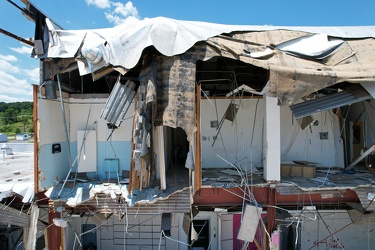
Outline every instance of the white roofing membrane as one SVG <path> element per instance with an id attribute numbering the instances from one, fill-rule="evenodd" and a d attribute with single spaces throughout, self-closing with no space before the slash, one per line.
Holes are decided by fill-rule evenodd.
<path id="1" fill-rule="evenodd" d="M 57 30 L 50 20 L 46 19 L 49 35 L 48 51 L 40 57 L 61 58 L 73 58 L 79 55 L 80 50 L 87 58 L 98 61 L 103 60 L 112 65 L 130 69 L 136 65 L 139 60 L 143 50 L 149 46 L 153 46 L 161 53 L 167 56 L 177 55 L 185 52 L 197 42 L 206 40 L 211 37 L 225 33 L 247 31 L 290 30 L 309 32 L 315 34 L 324 34 L 335 37 L 344 38 L 360 38 L 375 37 L 375 26 L 317 27 L 279 26 L 228 25 L 193 21 L 183 21 L 162 17 L 158 17 L 139 21 L 136 23 L 122 25 L 107 29 L 85 30 Z M 81 64 L 80 68 L 81 74 L 88 73 L 83 71 L 83 67 Z"/>

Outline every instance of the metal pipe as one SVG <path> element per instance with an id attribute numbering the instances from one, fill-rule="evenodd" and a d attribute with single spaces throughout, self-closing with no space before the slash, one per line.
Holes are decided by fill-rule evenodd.
<path id="1" fill-rule="evenodd" d="M 61 87 L 60 76 L 61 75 L 57 74 L 58 85 L 60 98 L 61 108 L 65 134 L 67 144 L 68 153 L 68 157 L 70 168 L 69 172 L 66 177 L 60 190 L 58 194 L 58 199 L 60 196 L 62 191 L 71 172 L 73 167 L 72 164 L 71 157 L 70 144 L 66 121 L 64 104 Z"/>

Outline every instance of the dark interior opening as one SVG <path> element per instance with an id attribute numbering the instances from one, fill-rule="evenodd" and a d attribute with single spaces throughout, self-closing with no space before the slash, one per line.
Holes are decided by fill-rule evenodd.
<path id="1" fill-rule="evenodd" d="M 198 61 L 197 64 L 196 79 L 197 83 L 201 85 L 202 92 L 202 96 L 225 97 L 225 95 L 243 85 L 245 85 L 251 88 L 256 92 L 261 92 L 267 83 L 269 78 L 268 70 L 249 64 L 244 63 L 240 61 L 221 57 L 215 57 L 207 61 Z M 253 93 L 243 92 L 244 97 L 254 95 Z"/>
<path id="2" fill-rule="evenodd" d="M 189 149 L 189 143 L 187 139 L 187 136 L 185 132 L 182 128 L 173 128 L 167 127 L 167 137 L 169 141 L 170 148 L 169 153 L 167 157 L 169 157 L 170 165 L 167 170 L 166 176 L 167 180 L 167 186 L 173 186 L 180 189 L 180 188 L 190 186 L 188 181 L 189 177 L 189 172 L 185 165 L 186 160 Z"/>

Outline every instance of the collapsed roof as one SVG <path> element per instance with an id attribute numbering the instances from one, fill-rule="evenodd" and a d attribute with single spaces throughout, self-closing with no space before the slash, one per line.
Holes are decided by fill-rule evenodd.
<path id="1" fill-rule="evenodd" d="M 124 74 L 145 61 L 144 56 L 150 47 L 155 48 L 159 54 L 170 57 L 182 54 L 189 51 L 201 55 L 189 60 L 204 61 L 220 57 L 229 58 L 264 69 L 269 72 L 268 82 L 259 89 L 255 93 L 278 97 L 280 105 L 291 104 L 311 93 L 339 83 L 352 83 L 375 82 L 375 68 L 371 60 L 375 55 L 375 27 L 294 27 L 227 25 L 199 22 L 174 20 L 162 17 L 158 17 L 140 21 L 134 24 L 117 26 L 112 28 L 92 30 L 61 30 L 47 18 L 42 22 L 38 22 L 36 28 L 45 35 L 36 38 L 33 55 L 44 60 L 45 81 L 58 73 L 70 71 L 78 68 L 80 75 L 92 73 L 94 80 L 114 70 Z"/>

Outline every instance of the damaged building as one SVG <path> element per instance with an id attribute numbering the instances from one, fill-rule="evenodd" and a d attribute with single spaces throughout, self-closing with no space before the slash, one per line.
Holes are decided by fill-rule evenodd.
<path id="1" fill-rule="evenodd" d="M 176 20 L 162 17 L 147 19 L 133 24 L 95 30 L 63 30 L 34 6 L 28 3 L 27 8 L 36 23 L 33 56 L 40 60 L 40 86 L 34 86 L 35 170 L 33 210 L 48 209 L 44 238 L 47 249 L 85 249 L 89 246 L 104 249 L 288 249 L 352 248 L 369 249 L 374 245 L 375 173 L 374 143 L 375 45 L 375 27 L 293 27 L 229 25 Z M 40 231 L 36 230 L 30 237 L 40 237 Z"/>

